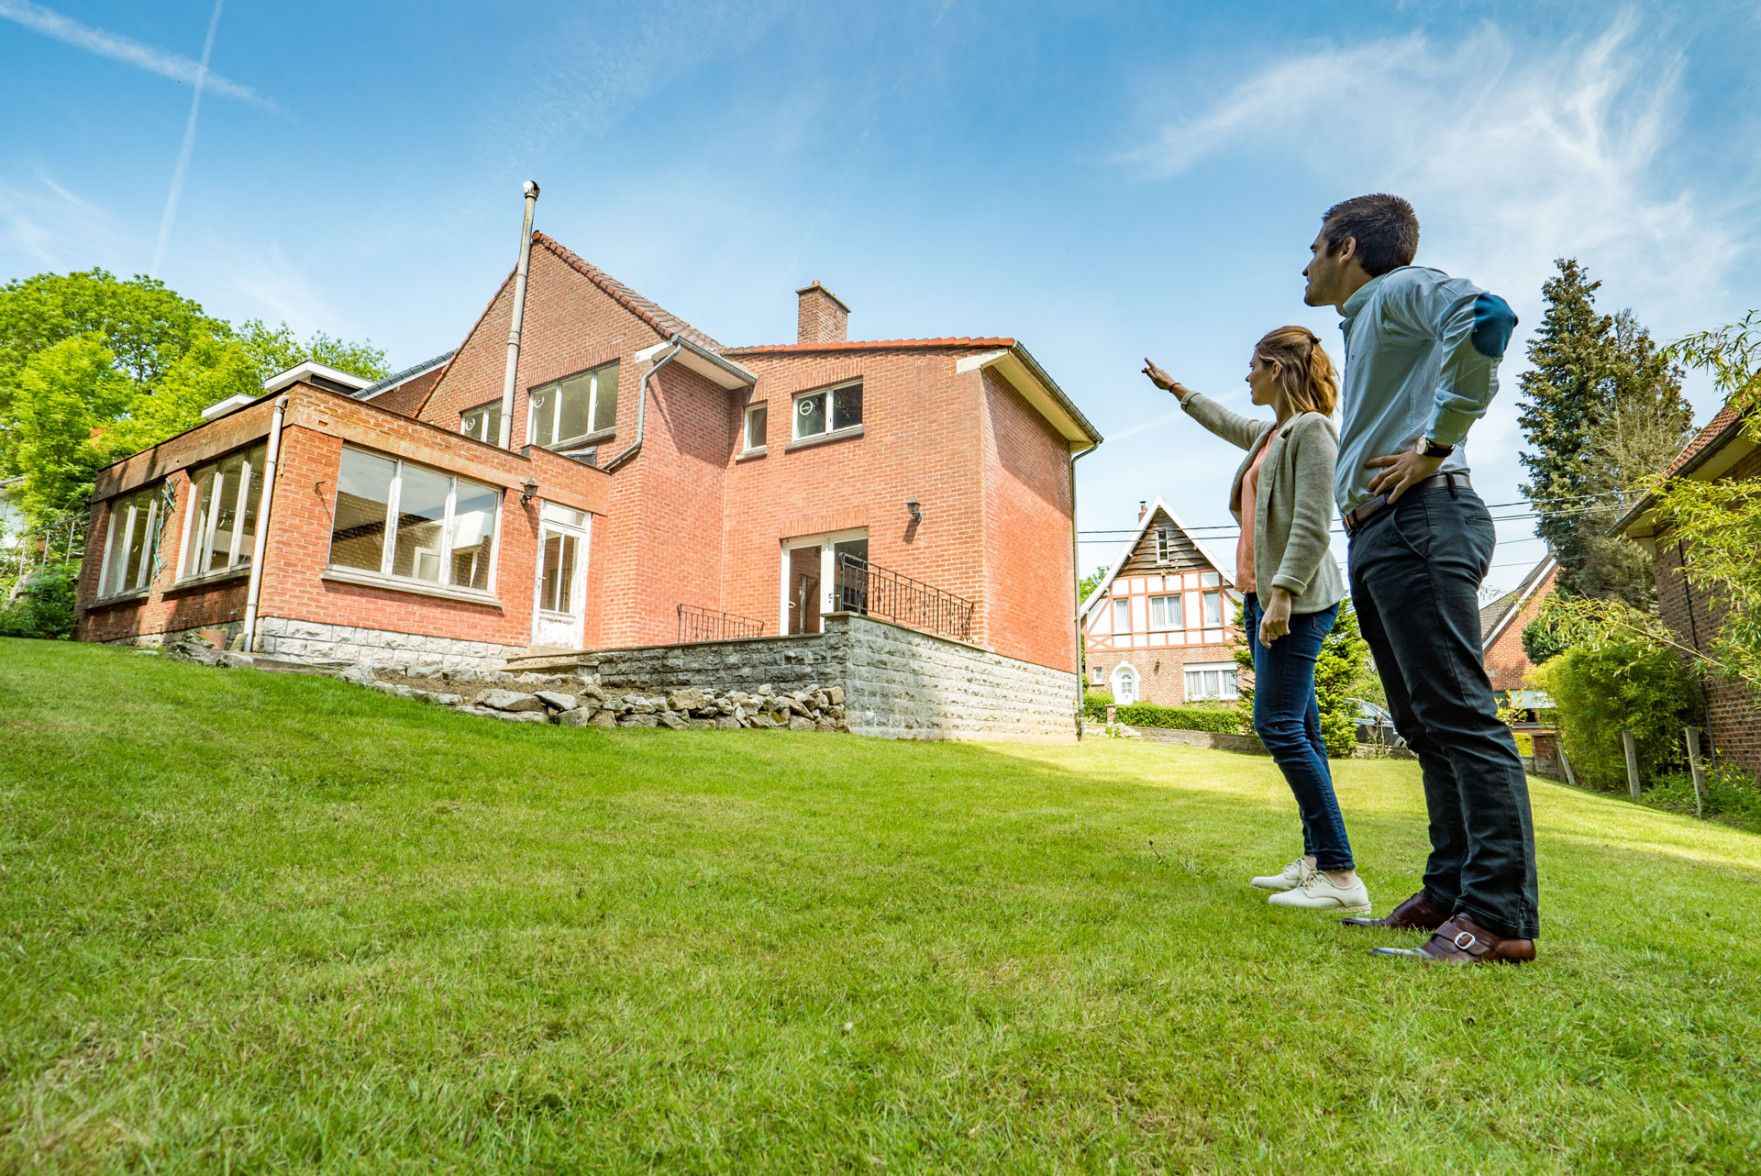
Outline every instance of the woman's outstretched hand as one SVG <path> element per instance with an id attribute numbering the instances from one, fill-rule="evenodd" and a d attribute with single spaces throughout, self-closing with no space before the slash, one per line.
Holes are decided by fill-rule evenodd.
<path id="1" fill-rule="evenodd" d="M 1177 400 L 1183 401 L 1190 392 L 1188 388 L 1176 381 L 1146 356 L 1142 372 L 1158 387 L 1174 395 Z"/>

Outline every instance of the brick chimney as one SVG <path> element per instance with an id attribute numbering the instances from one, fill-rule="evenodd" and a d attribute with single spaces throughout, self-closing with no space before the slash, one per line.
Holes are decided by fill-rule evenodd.
<path id="1" fill-rule="evenodd" d="M 849 308 L 817 280 L 798 290 L 798 343 L 847 342 Z"/>
<path id="2" fill-rule="evenodd" d="M 1148 513 L 1149 508 L 1146 500 L 1139 500 L 1137 518 L 1140 523 Z"/>

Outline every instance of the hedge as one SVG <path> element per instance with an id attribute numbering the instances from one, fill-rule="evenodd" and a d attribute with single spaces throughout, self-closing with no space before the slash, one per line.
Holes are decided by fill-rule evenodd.
<path id="1" fill-rule="evenodd" d="M 1131 726 L 1201 731 L 1223 734 L 1244 734 L 1241 715 L 1232 705 L 1169 707 L 1143 702 L 1115 707 L 1115 721 Z M 1090 693 L 1084 697 L 1085 715 L 1091 719 L 1104 721 L 1106 708 L 1112 701 L 1110 694 Z"/>

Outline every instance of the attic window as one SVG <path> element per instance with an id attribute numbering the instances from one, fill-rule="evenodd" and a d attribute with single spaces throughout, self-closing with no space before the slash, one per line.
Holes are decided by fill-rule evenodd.
<path id="1" fill-rule="evenodd" d="M 1165 565 L 1171 561 L 1173 541 L 1172 528 L 1166 525 L 1157 527 L 1155 538 L 1156 564 Z"/>
<path id="2" fill-rule="evenodd" d="M 600 367 L 532 390 L 529 401 L 528 443 L 557 450 L 567 449 L 589 439 L 609 435 L 615 424 L 619 367 L 616 360 Z"/>

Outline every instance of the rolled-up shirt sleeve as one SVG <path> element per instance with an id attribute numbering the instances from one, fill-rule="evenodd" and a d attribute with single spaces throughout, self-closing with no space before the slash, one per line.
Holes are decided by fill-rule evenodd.
<path id="1" fill-rule="evenodd" d="M 1441 445 L 1459 445 L 1477 420 L 1484 416 L 1498 390 L 1497 371 L 1518 320 L 1504 299 L 1459 278 L 1440 281 L 1414 281 L 1403 284 L 1396 297 L 1389 299 L 1389 315 L 1408 330 L 1435 338 L 1441 346 L 1442 359 L 1434 401 L 1427 420 L 1425 435 Z"/>

